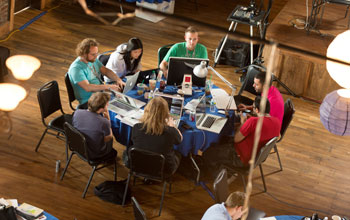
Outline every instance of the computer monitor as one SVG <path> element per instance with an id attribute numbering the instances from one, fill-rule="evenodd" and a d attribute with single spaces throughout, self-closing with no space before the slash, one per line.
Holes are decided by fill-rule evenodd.
<path id="1" fill-rule="evenodd" d="M 193 73 L 193 68 L 201 63 L 201 61 L 207 61 L 207 67 L 209 63 L 209 59 L 199 58 L 194 58 L 174 57 L 170 57 L 169 60 L 168 74 L 167 81 L 167 85 L 181 85 L 183 81 L 183 78 L 184 74 L 191 74 L 192 76 L 192 85 L 198 86 L 201 87 L 205 87 L 205 84 L 206 78 L 202 78 L 196 77 Z"/>

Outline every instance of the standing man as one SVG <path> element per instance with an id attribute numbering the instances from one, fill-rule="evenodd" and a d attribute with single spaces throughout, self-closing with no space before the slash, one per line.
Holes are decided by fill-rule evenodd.
<path id="1" fill-rule="evenodd" d="M 87 102 L 93 92 L 101 91 L 109 89 L 117 90 L 121 90 L 125 84 L 114 72 L 107 68 L 97 59 L 98 51 L 98 42 L 94 39 L 86 38 L 77 45 L 76 52 L 78 56 L 75 60 L 70 66 L 68 72 L 69 77 L 73 88 L 75 97 L 80 102 L 78 108 L 85 109 L 87 108 Z M 111 85 L 104 85 L 103 83 L 101 74 L 106 76 L 116 83 Z"/>
<path id="2" fill-rule="evenodd" d="M 237 133 L 234 137 L 234 146 L 235 150 L 234 153 L 233 166 L 238 167 L 248 166 L 249 160 L 251 159 L 254 142 L 255 131 L 259 117 L 250 117 L 249 119 L 241 113 L 241 127 Z M 265 114 L 263 115 L 260 110 L 261 97 L 257 96 L 254 101 L 253 105 L 253 109 L 258 116 L 262 116 L 264 117 L 261 132 L 261 134 L 258 146 L 257 152 L 259 152 L 262 146 L 266 144 L 269 140 L 280 135 L 280 131 L 281 125 L 279 119 L 270 115 L 270 105 L 269 100 L 266 100 Z"/>
<path id="3" fill-rule="evenodd" d="M 205 213 L 202 218 L 202 220 L 236 220 L 240 218 L 244 213 L 244 211 L 242 210 L 245 197 L 245 194 L 241 192 L 236 191 L 236 192 L 231 193 L 226 200 L 226 201 L 220 204 L 216 204 L 210 207 Z"/>
<path id="4" fill-rule="evenodd" d="M 270 115 L 275 117 L 279 119 L 281 126 L 282 124 L 284 112 L 284 102 L 283 98 L 281 94 L 277 88 L 271 85 L 268 91 L 268 93 L 267 98 L 270 103 Z M 259 72 L 254 78 L 254 82 L 253 86 L 256 92 L 260 94 L 262 93 L 263 86 L 265 82 L 266 76 L 266 72 Z M 244 110 L 246 109 L 253 110 L 253 106 L 251 105 L 239 104 L 238 107 L 239 110 Z"/>
<path id="5" fill-rule="evenodd" d="M 113 133 L 112 133 L 108 109 L 107 109 L 110 96 L 109 94 L 102 92 L 97 92 L 92 94 L 88 101 L 88 110 L 82 109 L 77 109 L 73 115 L 73 126 L 81 132 L 85 136 L 87 143 L 88 151 L 89 155 L 92 160 L 104 157 L 108 154 L 112 154 L 117 155 L 117 151 L 113 149 Z"/>
<path id="6" fill-rule="evenodd" d="M 167 78 L 169 57 L 179 57 L 200 58 L 208 58 L 207 50 L 205 46 L 199 43 L 198 44 L 199 39 L 198 32 L 193 26 L 191 26 L 186 29 L 184 39 L 185 37 L 185 42 L 177 43 L 172 46 L 164 58 L 159 67 L 163 71 L 165 78 L 166 76 Z"/>

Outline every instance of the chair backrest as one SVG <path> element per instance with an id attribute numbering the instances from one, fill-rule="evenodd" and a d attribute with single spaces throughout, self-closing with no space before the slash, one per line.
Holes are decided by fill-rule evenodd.
<path id="1" fill-rule="evenodd" d="M 147 220 L 146 216 L 144 212 L 141 207 L 137 201 L 135 197 L 131 197 L 131 202 L 132 200 L 134 214 L 135 220 Z"/>
<path id="2" fill-rule="evenodd" d="M 266 71 L 265 67 L 257 65 L 252 64 L 248 66 L 247 73 L 244 80 L 241 88 L 238 93 L 238 95 L 240 95 L 245 91 L 246 91 L 254 95 L 257 95 L 257 93 L 254 88 L 253 86 L 254 82 L 254 79 L 257 74 L 262 71 Z"/>
<path id="3" fill-rule="evenodd" d="M 46 124 L 45 123 L 44 119 L 53 113 L 59 110 L 64 114 L 60 100 L 59 89 L 57 81 L 53 80 L 53 81 L 48 82 L 38 89 L 37 94 L 38 102 L 40 107 L 42 119 L 44 124 Z"/>
<path id="4" fill-rule="evenodd" d="M 98 56 L 98 58 L 103 65 L 106 66 L 107 63 L 110 57 L 110 54 L 104 55 L 106 54 L 100 54 L 102 55 Z"/>
<path id="5" fill-rule="evenodd" d="M 87 151 L 87 147 L 86 140 L 83 134 L 80 132 L 70 124 L 67 122 L 65 122 L 64 125 L 65 134 L 66 138 L 67 144 L 70 150 L 75 153 L 82 159 L 86 161 L 89 161 L 89 157 Z"/>
<path id="6" fill-rule="evenodd" d="M 268 141 L 260 150 L 258 154 L 257 158 L 255 162 L 255 167 L 256 167 L 264 162 L 267 158 L 271 151 L 271 149 L 275 146 L 278 137 L 274 137 Z"/>
<path id="7" fill-rule="evenodd" d="M 173 45 L 174 44 L 171 44 L 163 46 L 158 49 L 158 68 L 160 64 L 169 50 Z"/>
<path id="8" fill-rule="evenodd" d="M 65 76 L 65 83 L 68 95 L 69 100 L 69 104 L 72 110 L 75 111 L 76 109 L 77 108 L 73 107 L 72 102 L 74 102 L 76 99 L 74 92 L 74 90 L 71 84 L 68 73 L 66 73 Z"/>
<path id="9" fill-rule="evenodd" d="M 281 128 L 280 132 L 281 136 L 279 140 L 277 141 L 281 141 L 287 129 L 293 118 L 295 111 L 294 105 L 291 99 L 289 98 L 288 98 L 285 103 L 284 106 L 284 113 Z"/>
<path id="10" fill-rule="evenodd" d="M 260 220 L 258 219 L 262 218 L 266 216 L 266 213 L 260 210 L 254 209 L 256 208 L 249 207 L 248 216 L 247 215 L 247 220 Z"/>
<path id="11" fill-rule="evenodd" d="M 164 175 L 165 157 L 161 154 L 141 149 L 137 148 L 131 148 L 129 151 L 130 167 L 130 171 L 135 175 L 154 180 L 163 181 L 164 179 Z"/>
<path id="12" fill-rule="evenodd" d="M 216 203 L 220 203 L 225 202 L 229 194 L 228 184 L 227 183 L 227 173 L 226 169 L 222 169 L 214 181 L 213 187 L 214 189 L 215 201 Z"/>

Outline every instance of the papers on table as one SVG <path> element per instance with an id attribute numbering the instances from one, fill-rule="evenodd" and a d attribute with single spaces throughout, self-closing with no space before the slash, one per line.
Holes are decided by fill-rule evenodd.
<path id="1" fill-rule="evenodd" d="M 143 115 L 144 111 L 141 109 L 137 111 L 134 111 L 130 114 L 129 114 L 126 116 L 117 115 L 116 118 L 120 120 L 123 123 L 128 125 L 132 127 L 137 123 L 139 123 L 139 121 Z"/>
<path id="2" fill-rule="evenodd" d="M 225 90 L 218 88 L 213 88 L 215 89 L 211 89 L 211 94 L 216 104 L 217 109 L 226 109 L 227 106 L 229 102 L 231 96 L 228 95 Z M 229 109 L 232 110 L 237 110 L 237 107 L 234 99 L 233 98 L 230 106 Z"/>

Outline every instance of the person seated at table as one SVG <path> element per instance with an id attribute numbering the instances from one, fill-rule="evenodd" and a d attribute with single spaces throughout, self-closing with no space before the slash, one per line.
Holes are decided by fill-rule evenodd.
<path id="1" fill-rule="evenodd" d="M 270 103 L 271 108 L 270 109 L 270 115 L 279 118 L 281 125 L 282 123 L 284 112 L 284 102 L 283 98 L 281 94 L 277 88 L 271 85 L 272 81 L 271 80 L 270 88 L 269 88 L 267 97 Z M 259 72 L 254 78 L 254 82 L 253 86 L 257 93 L 260 94 L 262 93 L 264 83 L 265 83 L 266 76 L 266 72 Z M 242 103 L 238 105 L 238 109 L 242 111 L 247 109 L 249 110 L 253 110 L 253 105 L 247 105 Z"/>
<path id="2" fill-rule="evenodd" d="M 83 109 L 87 109 L 87 102 L 93 92 L 111 89 L 120 91 L 124 86 L 125 84 L 114 72 L 102 65 L 102 63 L 97 59 L 98 51 L 98 42 L 94 39 L 90 38 L 86 38 L 77 45 L 76 52 L 78 56 L 70 66 L 68 72 L 69 78 L 74 91 L 74 95 L 79 102 L 78 108 Z M 106 76 L 112 80 L 116 82 L 116 84 L 104 85 L 102 79 L 101 74 Z"/>
<path id="3" fill-rule="evenodd" d="M 172 57 L 180 57 L 201 58 L 208 58 L 207 50 L 205 46 L 199 43 L 198 44 L 199 38 L 198 32 L 193 26 L 189 26 L 185 31 L 185 42 L 182 42 L 174 44 L 169 50 L 166 55 L 163 59 L 159 66 L 160 68 L 163 72 L 165 77 L 167 77 L 168 70 L 168 66 L 169 58 Z"/>
<path id="4" fill-rule="evenodd" d="M 243 214 L 244 214 L 244 210 L 242 210 L 244 202 L 245 197 L 245 193 L 241 192 L 236 191 L 236 192 L 231 193 L 226 200 L 226 201 L 220 204 L 215 204 L 208 208 L 206 212 L 204 214 L 202 218 L 202 220 L 235 220 L 240 219 Z"/>
<path id="5" fill-rule="evenodd" d="M 237 132 L 234 137 L 234 154 L 233 165 L 236 167 L 240 167 L 247 166 L 250 159 L 251 159 L 254 142 L 255 131 L 258 121 L 258 117 L 250 117 L 249 119 L 241 113 L 241 126 Z M 257 116 L 264 116 L 259 143 L 257 151 L 258 153 L 261 147 L 274 137 L 279 137 L 280 133 L 281 124 L 278 118 L 270 115 L 270 105 L 269 100 L 266 100 L 265 115 L 260 111 L 261 107 L 261 96 L 257 96 L 254 101 L 253 106 L 253 110 Z"/>
<path id="6" fill-rule="evenodd" d="M 115 51 L 111 54 L 106 66 L 109 70 L 110 69 L 120 78 L 133 74 L 141 70 L 142 66 L 141 64 L 141 60 L 143 52 L 143 46 L 141 40 L 138 38 L 134 37 L 129 39 L 128 43 L 125 43 L 118 46 Z M 113 81 L 105 76 L 105 81 L 108 83 Z"/>
<path id="7" fill-rule="evenodd" d="M 133 143 L 132 147 L 146 150 L 151 151 L 157 153 L 163 154 L 165 158 L 165 172 L 169 175 L 175 173 L 179 165 L 181 158 L 181 154 L 177 151 L 174 150 L 174 145 L 181 143 L 182 139 L 182 135 L 180 131 L 176 128 L 173 118 L 169 114 L 168 104 L 164 98 L 160 97 L 155 97 L 150 100 L 144 109 L 144 113 L 139 123 L 135 124 L 132 130 L 132 136 L 131 138 Z"/>
<path id="8" fill-rule="evenodd" d="M 117 151 L 113 149 L 113 136 L 110 121 L 108 109 L 107 109 L 110 96 L 108 93 L 101 92 L 97 92 L 92 94 L 88 101 L 88 110 L 82 109 L 77 109 L 73 115 L 73 126 L 81 132 L 85 137 L 87 142 L 88 152 L 91 160 L 101 158 L 109 154 L 113 154 L 117 157 Z"/>

